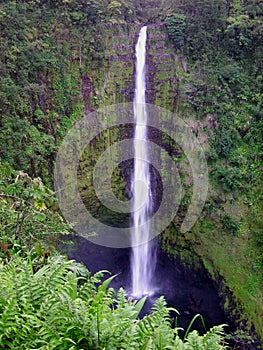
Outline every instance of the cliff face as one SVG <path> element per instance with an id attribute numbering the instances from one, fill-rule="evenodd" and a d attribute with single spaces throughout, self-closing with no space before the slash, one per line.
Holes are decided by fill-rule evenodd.
<path id="1" fill-rule="evenodd" d="M 154 138 L 170 153 L 174 150 L 176 154 L 178 168 L 184 188 L 184 194 L 179 211 L 173 222 L 161 236 L 163 248 L 171 255 L 192 266 L 204 266 L 218 285 L 225 301 L 224 306 L 227 313 L 232 314 L 232 318 L 240 329 L 247 329 L 252 335 L 255 329 L 259 335 L 262 328 L 262 295 L 260 291 L 260 277 L 259 270 L 251 265 L 252 258 L 247 255 L 253 253 L 253 249 L 249 243 L 249 232 L 244 228 L 250 226 L 248 213 L 251 209 L 242 203 L 242 197 L 238 198 L 231 193 L 227 193 L 217 186 L 213 178 L 210 179 L 209 192 L 204 210 L 196 225 L 189 232 L 182 234 L 179 230 L 192 196 L 192 176 L 188 161 L 183 154 L 171 140 L 167 140 L 164 135 L 156 134 Z M 169 41 L 163 23 L 148 26 L 147 59 L 147 102 L 167 109 L 174 112 L 189 124 L 204 149 L 207 153 L 211 150 L 211 139 L 220 125 L 217 115 L 208 111 L 200 113 L 198 105 L 200 100 L 206 96 L 210 96 L 206 86 L 209 78 L 202 70 L 202 66 L 192 66 L 188 67 L 186 58 L 181 54 L 176 54 Z M 93 107 L 122 102 L 129 102 L 133 100 L 134 82 L 134 47 L 140 26 L 130 26 L 116 25 L 108 27 L 108 35 L 105 41 L 107 53 L 105 63 L 95 71 L 90 72 L 90 78 L 93 83 Z M 119 176 L 122 172 L 120 168 L 116 174 L 116 183 L 113 179 L 113 186 L 120 197 L 125 198 L 125 185 Z M 116 129 L 111 135 L 111 141 L 117 141 L 120 135 Z M 88 152 L 90 159 L 97 156 L 94 150 Z M 242 222 L 243 228 L 241 232 L 237 227 L 237 221 Z M 126 136 L 132 136 L 132 130 L 126 131 Z M 90 201 L 90 195 L 86 195 L 86 201 Z M 210 172 L 213 167 L 209 164 Z"/>
<path id="2" fill-rule="evenodd" d="M 96 66 L 96 61 L 93 68 L 89 70 L 89 73 L 93 82 L 95 91 L 94 100 L 90 102 L 93 106 L 100 107 L 104 105 L 107 105 L 132 101 L 133 100 L 134 86 L 134 81 L 133 77 L 134 71 L 134 43 L 136 35 L 138 31 L 138 26 L 134 25 L 120 24 L 105 24 L 103 27 L 103 41 L 105 49 L 103 62 L 99 65 Z"/>
<path id="3" fill-rule="evenodd" d="M 100 65 L 92 64 L 89 71 L 90 76 L 88 81 L 93 83 L 93 87 L 88 88 L 93 92 L 90 97 L 83 95 L 84 103 L 89 103 L 91 107 L 107 105 L 116 103 L 129 102 L 133 102 L 134 90 L 135 52 L 135 45 L 141 25 L 113 24 L 103 26 L 104 37 L 103 42 L 105 47 L 104 60 Z M 181 59 L 176 56 L 172 45 L 168 43 L 167 34 L 164 23 L 148 25 L 147 56 L 147 70 L 146 74 L 147 84 L 147 102 L 164 107 L 168 105 L 170 110 L 176 110 L 178 103 L 178 79 L 176 75 L 176 70 L 186 69 L 185 64 Z"/>

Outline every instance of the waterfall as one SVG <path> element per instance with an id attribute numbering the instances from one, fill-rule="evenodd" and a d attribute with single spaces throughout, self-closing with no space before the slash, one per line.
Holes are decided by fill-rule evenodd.
<path id="1" fill-rule="evenodd" d="M 136 45 L 136 80 L 134 103 L 134 117 L 136 125 L 134 139 L 134 171 L 132 181 L 133 204 L 132 213 L 132 220 L 133 224 L 131 228 L 132 256 L 131 260 L 132 280 L 132 296 L 137 297 L 151 294 L 152 288 L 152 277 L 155 264 L 151 247 L 150 236 L 150 225 L 147 220 L 151 213 L 152 208 L 151 193 L 151 183 L 146 144 L 147 136 L 147 111 L 145 103 L 145 88 L 146 90 L 145 77 L 146 45 L 147 35 L 147 27 L 143 26 L 140 31 L 138 41 Z"/>

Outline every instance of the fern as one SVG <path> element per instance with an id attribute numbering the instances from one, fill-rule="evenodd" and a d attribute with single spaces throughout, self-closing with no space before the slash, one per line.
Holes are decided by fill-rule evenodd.
<path id="1" fill-rule="evenodd" d="M 203 342 L 204 346 L 208 349 L 215 350 L 219 350 L 224 349 L 223 342 L 224 331 L 223 328 L 226 325 L 218 325 L 220 326 L 215 326 L 206 333 L 203 337 Z"/>
<path id="2" fill-rule="evenodd" d="M 190 333 L 189 334 L 186 340 L 185 349 L 190 350 L 204 350 L 203 344 L 202 337 L 201 338 L 196 330 L 195 330 Z"/>
<path id="3" fill-rule="evenodd" d="M 128 299 L 125 291 L 121 289 L 116 293 L 112 288 L 108 288 L 113 276 L 100 283 L 105 271 L 99 272 L 93 276 L 81 265 L 67 259 L 62 256 L 54 256 L 48 260 L 46 265 L 36 269 L 35 262 L 15 255 L 12 260 L 6 265 L 0 263 L 0 348 L 5 350 L 12 349 L 26 350 L 30 349 L 57 350 L 80 349 L 155 350 L 172 349 L 182 350 L 197 349 L 222 350 L 226 348 L 223 344 L 223 326 L 214 327 L 202 337 L 195 331 L 188 333 L 184 342 L 178 337 L 178 330 L 171 327 L 170 311 L 163 296 L 156 301 L 151 313 L 142 319 L 138 319 L 138 315 L 145 301 L 145 297 L 139 301 Z"/>

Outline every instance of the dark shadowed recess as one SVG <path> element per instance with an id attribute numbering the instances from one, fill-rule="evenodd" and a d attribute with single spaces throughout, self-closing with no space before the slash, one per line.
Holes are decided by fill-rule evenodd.
<path id="1" fill-rule="evenodd" d="M 78 169 L 78 177 L 79 191 L 84 204 L 89 212 L 96 218 L 105 224 L 112 226 L 124 227 L 129 227 L 130 223 L 130 215 L 113 211 L 105 206 L 101 202 L 97 197 L 94 189 L 93 182 L 87 183 L 87 178 L 93 179 L 93 173 L 96 161 L 109 145 L 125 139 L 132 139 L 134 134 L 134 124 L 126 124 L 116 127 L 112 127 L 107 130 L 108 137 L 106 137 L 106 131 L 102 132 L 93 139 L 90 144 L 95 148 L 86 150 L 82 155 L 80 161 L 80 165 Z M 134 169 L 134 159 L 129 159 L 122 162 L 118 165 L 117 173 L 112 177 L 112 190 L 115 196 L 121 200 L 132 198 L 132 189 L 131 191 L 132 176 Z M 180 158 L 183 153 L 179 146 L 171 137 L 160 130 L 153 127 L 148 127 L 147 134 L 148 140 L 156 144 L 166 151 L 170 157 L 175 157 Z M 152 216 L 156 213 L 162 200 L 163 188 L 162 178 L 157 169 L 151 163 L 149 165 L 151 176 L 151 189 L 153 204 L 153 209 Z M 125 185 L 120 186 L 121 181 L 120 178 L 124 180 Z M 160 154 L 155 155 L 161 163 Z M 107 145 L 105 139 L 111 142 Z M 94 152 L 96 149 L 96 155 Z M 87 188 L 89 192 L 87 193 Z"/>

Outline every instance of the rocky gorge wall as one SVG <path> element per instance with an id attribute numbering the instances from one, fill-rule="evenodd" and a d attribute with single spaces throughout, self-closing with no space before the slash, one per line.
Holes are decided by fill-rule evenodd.
<path id="1" fill-rule="evenodd" d="M 244 217 L 245 207 L 236 202 L 231 195 L 225 196 L 210 183 L 206 206 L 197 223 L 189 232 L 181 235 L 179 228 L 191 199 L 192 191 L 192 177 L 188 162 L 181 151 L 173 142 L 162 135 L 162 142 L 166 149 L 175 149 L 177 153 L 177 165 L 184 186 L 183 197 L 179 211 L 173 222 L 162 234 L 160 238 L 163 249 L 171 256 L 181 261 L 187 265 L 205 268 L 217 285 L 224 301 L 223 307 L 241 331 L 245 330 L 248 335 L 262 334 L 262 296 L 254 286 L 253 281 L 250 282 L 248 262 L 246 256 L 246 243 L 249 238 L 245 235 L 237 237 L 231 236 L 226 228 L 222 230 L 221 222 L 226 213 L 239 217 Z M 199 69 L 189 69 L 186 58 L 175 52 L 173 46 L 169 43 L 164 24 L 149 25 L 148 32 L 147 55 L 147 102 L 167 109 L 174 112 L 188 123 L 196 135 L 205 151 L 209 149 L 209 139 L 217 126 L 216 117 L 208 113 L 200 119 L 188 102 L 191 98 L 196 84 L 201 82 Z M 136 25 L 115 24 L 106 27 L 105 44 L 105 59 L 99 66 L 95 64 L 82 79 L 83 86 L 82 91 L 86 113 L 103 106 L 119 103 L 132 101 L 134 92 L 134 48 L 140 26 Z M 80 164 L 80 169 L 88 169 L 87 160 L 91 164 L 105 146 L 98 147 L 98 142 L 95 148 L 89 149 Z M 120 168 L 116 173 L 117 180 L 113 182 L 113 187 L 120 198 L 127 197 L 125 181 L 121 180 L 122 172 Z M 80 180 L 80 188 L 84 199 L 89 203 L 94 194 L 89 193 L 90 185 Z M 119 130 L 113 130 L 108 136 L 111 142 L 117 141 L 120 137 Z M 218 209 L 209 208 L 214 197 L 219 201 Z M 242 260 L 237 271 L 235 262 L 236 258 Z M 132 130 L 125 130 L 124 135 L 132 136 Z"/>

